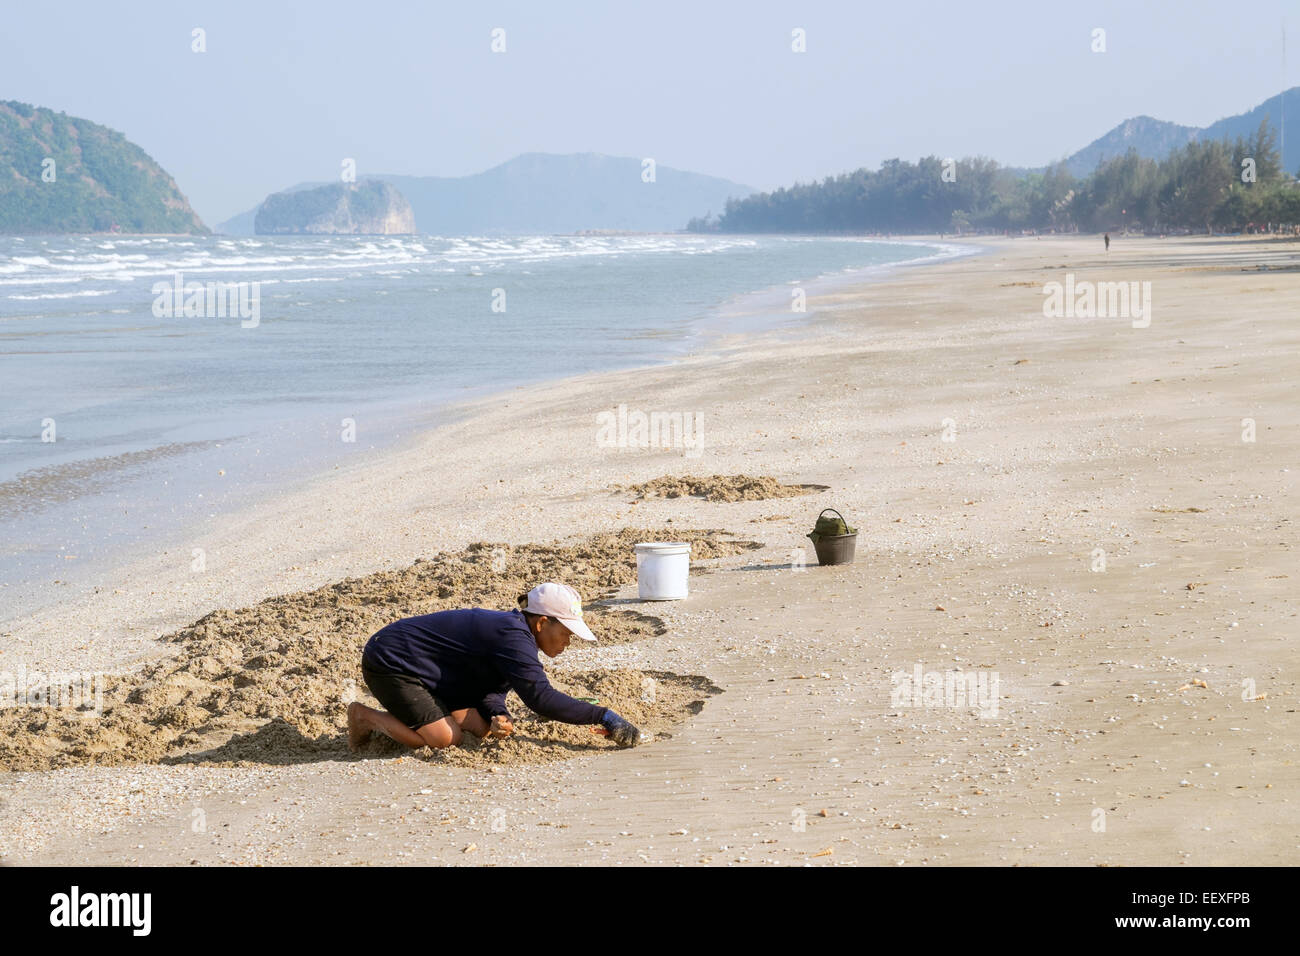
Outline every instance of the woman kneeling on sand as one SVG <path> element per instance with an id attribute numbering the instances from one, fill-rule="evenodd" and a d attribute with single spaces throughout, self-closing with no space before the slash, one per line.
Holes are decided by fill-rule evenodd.
<path id="1" fill-rule="evenodd" d="M 506 613 L 479 608 L 451 610 L 397 620 L 371 636 L 362 653 L 363 680 L 385 709 L 383 712 L 353 701 L 347 711 L 349 748 L 356 751 L 376 730 L 409 747 L 443 748 L 460 743 L 463 730 L 478 736 L 507 737 L 514 731 L 504 698 L 512 688 L 526 705 L 542 717 L 574 724 L 600 724 L 609 738 L 621 746 L 633 746 L 641 741 L 638 729 L 611 710 L 566 696 L 551 686 L 537 655 L 539 649 L 553 658 L 563 652 L 574 634 L 587 641 L 597 640 L 583 620 L 579 592 L 566 585 L 547 582 L 519 598 L 520 608 Z"/>

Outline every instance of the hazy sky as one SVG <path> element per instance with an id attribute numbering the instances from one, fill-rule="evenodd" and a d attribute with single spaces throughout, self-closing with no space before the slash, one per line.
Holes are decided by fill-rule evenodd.
<path id="1" fill-rule="evenodd" d="M 818 178 L 896 157 L 986 155 L 1010 165 L 1040 165 L 1078 150 L 1125 118 L 1141 114 L 1198 127 L 1250 108 L 1296 82 L 1297 68 L 1283 70 L 1281 28 L 1287 22 L 1292 62 L 1300 67 L 1300 3 L 1290 0 L 1229 4 L 1199 0 L 1095 2 L 706 2 L 407 2 L 92 2 L 54 3 L 0 1 L 0 97 L 65 111 L 120 130 L 168 169 L 208 225 L 252 207 L 271 192 L 303 180 L 334 179 L 345 156 L 357 159 L 358 173 L 457 175 L 478 172 L 523 152 L 593 152 L 640 157 L 765 188 Z M 806 30 L 807 53 L 791 52 L 791 30 Z M 193 28 L 206 30 L 207 53 L 191 52 Z M 491 52 L 491 30 L 505 29 L 506 53 Z M 1091 52 L 1092 30 L 1106 30 L 1106 53 Z"/>

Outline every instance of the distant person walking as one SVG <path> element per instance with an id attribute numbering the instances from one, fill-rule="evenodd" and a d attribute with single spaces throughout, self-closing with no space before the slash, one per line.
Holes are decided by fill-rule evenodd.
<path id="1" fill-rule="evenodd" d="M 1104 234 L 1104 243 L 1106 252 L 1109 252 L 1110 238 L 1108 232 Z"/>

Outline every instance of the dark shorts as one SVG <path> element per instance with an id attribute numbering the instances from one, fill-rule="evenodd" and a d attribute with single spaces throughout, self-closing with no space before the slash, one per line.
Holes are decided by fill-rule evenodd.
<path id="1" fill-rule="evenodd" d="M 439 698 L 435 696 L 416 678 L 409 675 L 374 669 L 363 660 L 362 673 L 367 687 L 384 708 L 413 731 L 448 716 L 450 712 Z"/>

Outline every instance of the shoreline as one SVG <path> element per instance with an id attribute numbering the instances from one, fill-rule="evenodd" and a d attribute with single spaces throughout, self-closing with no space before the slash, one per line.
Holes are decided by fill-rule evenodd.
<path id="1" fill-rule="evenodd" d="M 987 252 L 821 296 L 798 336 L 771 333 L 675 364 L 525 387 L 459 407 L 465 416 L 424 435 L 408 450 L 313 483 L 302 496 L 257 509 L 214 538 L 207 576 L 196 582 L 163 567 L 137 569 L 123 594 L 46 616 L 3 644 L 5 659 L 51 637 L 78 660 L 138 660 L 159 649 L 154 635 L 198 617 L 183 608 L 246 606 L 259 596 L 313 588 L 477 541 L 544 542 L 627 527 L 723 528 L 766 545 L 694 579 L 687 602 L 644 606 L 626 586 L 616 598 L 663 620 L 666 633 L 630 646 L 593 648 L 585 665 L 652 668 L 705 677 L 723 689 L 669 740 L 632 751 L 493 772 L 434 766 L 416 757 L 247 768 L 129 767 L 0 774 L 0 835 L 24 827 L 14 861 L 112 863 L 519 863 L 1233 865 L 1295 862 L 1300 835 L 1292 720 L 1300 670 L 1289 649 L 1297 634 L 1294 503 L 1300 434 L 1291 414 L 1300 291 L 1260 263 L 1294 269 L 1298 252 L 1201 238 L 1115 241 L 1107 258 L 1093 242 L 1074 238 L 986 240 Z M 1150 279 L 1156 291 L 1152 326 L 1044 317 L 1042 287 L 1068 270 L 1094 280 Z M 831 486 L 813 497 L 727 503 L 674 499 L 630 503 L 610 486 L 684 473 L 754 474 Z M 695 460 L 674 449 L 599 449 L 592 417 L 616 405 L 704 414 L 706 447 Z M 891 674 L 922 670 L 990 670 L 1001 675 L 1002 714 L 983 721 L 960 708 L 913 709 L 890 699 Z M 817 509 L 829 504 L 862 530 L 855 565 L 798 572 L 790 566 Z M 506 829 L 489 828 L 479 788 L 506 810 Z M 195 805 L 230 838 L 187 829 Z M 1243 444 L 1240 421 L 1258 422 L 1258 441 Z M 90 805 L 99 799 L 124 809 L 111 819 Z M 1101 547 L 1106 573 L 1089 569 Z"/>
<path id="2" fill-rule="evenodd" d="M 50 583 L 24 580 L 17 597 L 0 590 L 0 640 L 59 604 L 88 602 L 97 591 L 95 581 L 113 582 L 120 576 L 131 577 L 166 553 L 188 554 L 197 539 L 205 537 L 213 521 L 244 521 L 257 505 L 274 507 L 274 502 L 307 492 L 315 482 L 337 474 L 355 473 L 355 469 L 382 467 L 383 456 L 408 451 L 424 442 L 426 435 L 510 394 L 515 389 L 484 385 L 466 398 L 442 398 L 429 402 L 413 395 L 387 402 L 381 437 L 369 458 L 342 465 L 321 463 L 308 474 L 285 478 L 277 488 L 257 490 L 252 504 L 221 503 L 205 518 L 189 518 L 186 526 L 169 525 L 160 535 L 118 546 L 116 554 L 95 559 L 52 584 L 75 589 L 70 594 L 46 597 L 41 605 L 30 596 L 49 589 Z M 754 334 L 791 334 L 814 319 L 811 313 L 773 327 L 754 326 L 775 310 L 762 303 L 786 302 L 784 291 L 793 280 L 739 293 L 711 306 L 702 317 L 691 320 L 690 337 L 649 363 L 604 369 L 579 376 L 543 379 L 524 386 L 577 384 L 593 376 L 633 375 L 671 366 L 686 358 L 728 348 L 733 340 Z M 980 253 L 980 248 L 922 240 L 891 240 L 868 238 L 864 241 L 938 249 L 936 254 L 829 274 L 802 281 L 813 297 L 882 279 L 905 267 L 924 266 Z M 24 484 L 39 478 L 51 478 L 59 485 L 60 470 L 82 475 L 90 465 L 122 459 L 153 459 L 170 455 L 168 449 L 182 445 L 210 448 L 245 440 L 240 437 L 165 444 L 142 450 L 27 469 L 0 485 L 0 494 L 8 485 L 25 494 Z M 729 330 L 724 327 L 728 313 L 744 316 L 752 327 Z M 22 509 L 14 506 L 15 515 L 23 515 Z M 751 309 L 735 312 L 734 307 Z"/>

